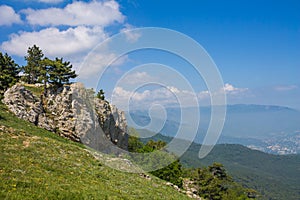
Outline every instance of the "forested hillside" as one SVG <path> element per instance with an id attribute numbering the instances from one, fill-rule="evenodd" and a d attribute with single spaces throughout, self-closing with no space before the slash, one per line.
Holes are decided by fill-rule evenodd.
<path id="1" fill-rule="evenodd" d="M 201 160 L 198 158 L 198 154 L 201 144 L 193 143 L 180 159 L 183 166 L 192 168 L 208 166 L 215 162 L 222 163 L 228 171 L 229 174 L 238 182 L 247 187 L 257 190 L 262 195 L 260 199 L 299 199 L 299 193 L 300 189 L 299 185 L 300 179 L 300 171 L 299 167 L 300 161 L 300 154 L 290 155 L 273 155 L 250 149 L 241 145 L 229 144 L 220 144 L 215 146 L 208 156 Z M 164 136 L 160 134 L 158 134 L 151 139 L 156 140 L 160 140 L 168 142 L 174 138 Z M 144 142 L 148 141 L 149 139 L 145 139 Z M 145 131 L 144 129 L 139 131 Z"/>

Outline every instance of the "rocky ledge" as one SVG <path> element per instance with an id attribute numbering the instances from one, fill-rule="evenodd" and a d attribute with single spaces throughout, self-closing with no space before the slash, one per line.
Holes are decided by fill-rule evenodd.
<path id="1" fill-rule="evenodd" d="M 44 97 L 43 95 L 39 96 L 36 95 L 21 84 L 15 85 L 6 91 L 4 95 L 3 103 L 7 105 L 9 110 L 14 113 L 17 117 L 28 121 L 38 126 L 58 134 L 69 139 L 86 144 L 97 150 L 107 150 L 111 147 L 116 145 L 122 149 L 127 149 L 128 144 L 127 125 L 124 112 L 118 110 L 115 106 L 111 105 L 106 101 L 95 98 L 91 91 L 85 89 L 83 85 L 79 83 L 75 83 L 70 85 L 66 85 L 57 90 L 52 90 Z"/>

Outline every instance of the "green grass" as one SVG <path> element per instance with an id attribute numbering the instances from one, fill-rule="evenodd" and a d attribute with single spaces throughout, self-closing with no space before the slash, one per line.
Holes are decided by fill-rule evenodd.
<path id="1" fill-rule="evenodd" d="M 24 121 L 17 118 L 8 111 L 4 105 L 0 104 L 0 199 L 189 199 L 188 197 L 178 192 L 156 177 L 151 176 L 151 181 L 141 177 L 137 174 L 133 174 L 117 171 L 106 166 L 100 161 L 96 159 L 87 151 L 83 145 L 67 140 Z"/>
<path id="2" fill-rule="evenodd" d="M 23 84 L 25 88 L 26 89 L 32 92 L 35 96 L 39 97 L 44 91 L 44 87 L 42 86 L 36 86 L 32 84 Z"/>

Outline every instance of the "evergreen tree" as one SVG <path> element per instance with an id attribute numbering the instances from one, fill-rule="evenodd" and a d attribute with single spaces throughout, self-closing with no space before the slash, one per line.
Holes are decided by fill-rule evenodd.
<path id="1" fill-rule="evenodd" d="M 70 78 L 76 78 L 77 75 L 76 75 L 75 71 L 72 70 L 72 65 L 68 62 L 63 62 L 63 58 L 56 58 L 55 60 L 51 60 L 47 58 L 44 58 L 41 62 L 40 75 L 38 80 L 44 84 L 44 93 L 46 96 L 47 90 L 47 84 L 51 84 L 52 87 L 57 88 L 61 87 L 64 84 L 69 83 Z"/>
<path id="2" fill-rule="evenodd" d="M 104 89 L 99 89 L 101 90 L 97 93 L 96 97 L 102 100 L 106 99 L 105 98 L 104 94 L 105 94 L 103 90 Z"/>
<path id="3" fill-rule="evenodd" d="M 38 81 L 43 83 L 44 85 L 44 96 L 46 96 L 47 92 L 47 86 L 49 82 L 50 74 L 52 70 L 54 63 L 54 62 L 46 57 L 46 58 L 43 59 L 40 63 L 40 72 L 39 72 L 40 74 L 38 78 Z"/>
<path id="4" fill-rule="evenodd" d="M 143 149 L 144 145 L 139 138 L 139 134 L 134 128 L 130 127 L 128 129 L 129 138 L 128 139 L 128 151 L 131 152 L 139 152 Z M 98 95 L 97 96 L 98 98 Z"/>
<path id="5" fill-rule="evenodd" d="M 242 186 L 234 182 L 230 176 L 227 173 L 223 165 L 219 163 L 215 163 L 212 165 L 202 169 L 198 169 L 198 176 L 196 179 L 198 187 L 198 194 L 206 199 L 213 200 L 227 200 L 234 199 L 245 200 L 251 198 L 256 198 L 256 191 L 243 188 Z"/>
<path id="6" fill-rule="evenodd" d="M 72 70 L 72 66 L 70 63 L 70 62 L 63 61 L 63 58 L 56 58 L 53 62 L 49 72 L 49 83 L 50 83 L 56 87 L 60 87 L 64 84 L 68 84 L 71 78 L 76 78 L 77 76 L 74 70 Z"/>
<path id="7" fill-rule="evenodd" d="M 227 193 L 227 189 L 226 185 L 228 180 L 226 179 L 227 175 L 222 165 L 218 163 L 214 163 L 213 166 L 209 166 L 208 168 L 200 169 L 198 169 L 198 183 L 199 187 L 198 194 L 202 196 L 207 199 L 212 200 L 222 199 L 222 196 L 226 194 Z"/>
<path id="8" fill-rule="evenodd" d="M 11 57 L 6 54 L 3 55 L 1 51 L 0 54 L 0 98 L 2 95 L 6 90 L 17 82 L 19 77 L 18 75 L 20 71 L 20 69 L 18 65 L 17 65 Z"/>
<path id="9" fill-rule="evenodd" d="M 161 169 L 150 172 L 152 174 L 159 178 L 170 182 L 182 188 L 183 182 L 181 177 L 183 173 L 182 170 L 182 166 L 179 160 L 177 158 L 177 160 L 173 162 L 165 167 Z"/>
<path id="10" fill-rule="evenodd" d="M 142 156 L 141 157 L 135 156 L 135 162 L 141 164 L 141 166 L 152 168 L 156 166 L 167 164 L 163 168 L 150 172 L 152 174 L 162 179 L 170 182 L 180 187 L 182 187 L 183 182 L 181 177 L 183 172 L 182 170 L 182 166 L 179 160 L 173 155 L 169 154 L 166 150 L 161 150 L 166 146 L 166 142 L 158 140 L 158 141 L 151 140 L 144 144 L 139 140 L 138 136 L 139 134 L 133 128 L 129 129 L 130 133 L 128 144 L 128 148 L 130 152 L 145 153 L 155 152 L 146 157 Z M 177 159 L 174 161 L 172 160 Z"/>
<path id="11" fill-rule="evenodd" d="M 25 60 L 27 61 L 27 65 L 23 67 L 25 77 L 25 81 L 30 84 L 32 84 L 37 83 L 39 78 L 41 74 L 41 69 L 42 59 L 44 56 L 43 52 L 42 51 L 38 46 L 34 45 L 33 46 L 28 48 L 27 52 L 27 56 L 25 56 Z"/>
<path id="12" fill-rule="evenodd" d="M 226 180 L 230 181 L 231 179 L 231 177 L 227 175 L 226 171 L 224 167 L 221 163 L 213 163 L 213 165 L 208 167 L 209 172 L 211 172 L 214 177 L 216 177 L 221 180 Z"/>

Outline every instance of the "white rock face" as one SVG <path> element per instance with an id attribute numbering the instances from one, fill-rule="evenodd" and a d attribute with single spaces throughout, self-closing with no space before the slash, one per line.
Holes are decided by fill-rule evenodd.
<path id="1" fill-rule="evenodd" d="M 69 86 L 65 86 L 57 91 L 50 91 L 46 97 L 38 97 L 21 85 L 16 85 L 9 89 L 5 92 L 3 101 L 14 114 L 18 117 L 53 132 L 77 142 L 81 142 L 97 150 L 107 151 L 109 152 L 117 146 L 126 150 L 128 145 L 127 123 L 125 117 L 124 112 L 118 110 L 115 106 L 111 105 L 106 101 L 95 98 L 89 91 L 85 89 L 83 85 L 79 83 L 74 83 Z"/>

